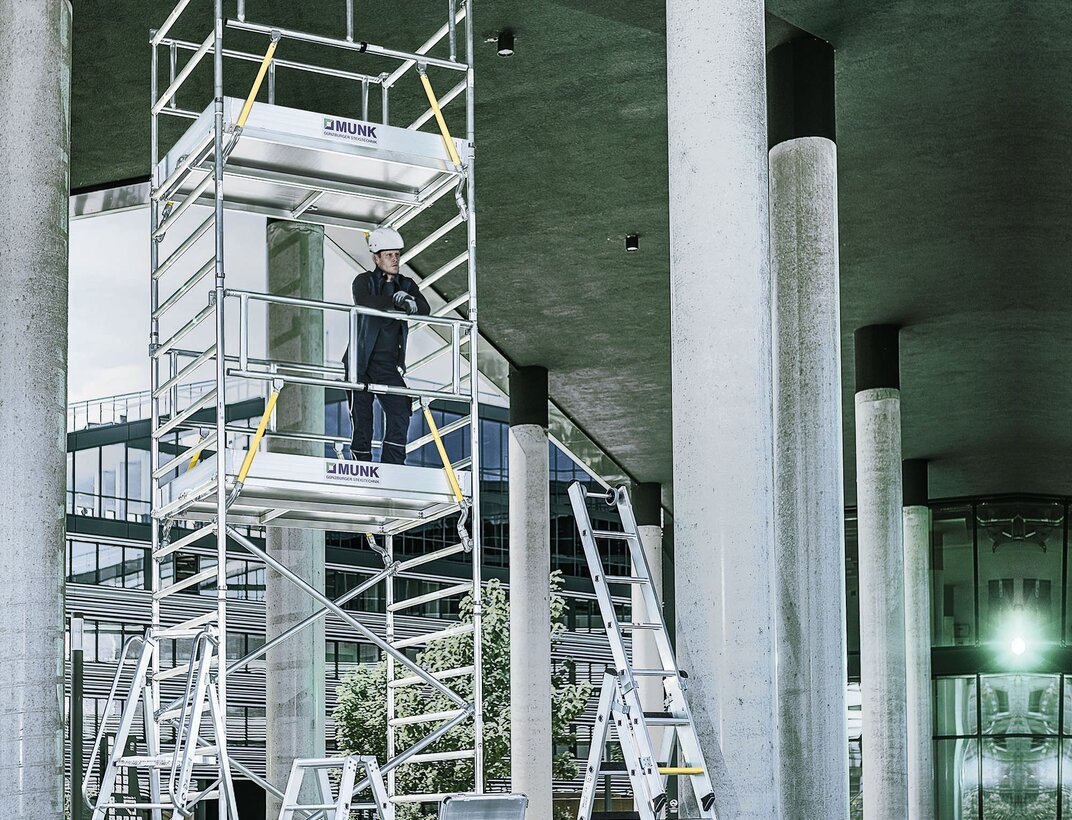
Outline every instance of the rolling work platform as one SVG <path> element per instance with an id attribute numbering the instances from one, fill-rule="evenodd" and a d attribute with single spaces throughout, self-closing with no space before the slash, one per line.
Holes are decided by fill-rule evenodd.
<path id="1" fill-rule="evenodd" d="M 153 624 L 134 663 L 134 644 L 128 645 L 106 709 L 119 712 L 125 740 L 106 756 L 98 795 L 87 795 L 97 820 L 143 810 L 154 820 L 189 816 L 199 801 L 219 800 L 219 817 L 237 820 L 232 778 L 249 778 L 293 808 L 293 796 L 227 754 L 227 677 L 330 613 L 384 653 L 388 669 L 388 759 L 371 767 L 384 774 L 386 807 L 378 796 L 380 816 L 389 817 L 398 802 L 439 802 L 444 795 L 406 794 L 397 787 L 397 767 L 472 760 L 472 792 L 483 793 L 481 571 L 478 408 L 472 0 L 449 0 L 442 26 L 410 52 L 355 39 L 352 0 L 317 0 L 346 24 L 345 35 L 299 31 L 247 20 L 245 1 L 180 0 L 151 36 L 151 415 Z M 434 248 L 441 254 L 422 278 L 405 269 L 424 291 L 435 288 L 442 306 L 426 317 L 229 287 L 224 248 L 231 211 L 361 231 L 383 226 L 399 229 L 419 216 L 427 236 L 407 244 L 402 265 Z M 352 350 L 361 314 L 408 321 L 411 333 L 425 327 L 436 348 L 410 367 L 436 360 L 445 374 L 434 386 L 412 389 L 361 383 L 355 367 L 257 357 L 255 311 L 268 306 L 345 316 Z M 277 430 L 273 411 L 280 394 L 297 386 L 402 394 L 422 410 L 429 432 L 407 446 L 408 453 L 434 443 L 442 468 L 358 463 L 342 457 L 349 438 L 324 435 L 322 430 Z M 277 526 L 362 533 L 384 563 L 383 569 L 333 601 L 252 540 L 248 529 Z M 320 609 L 242 658 L 227 659 L 228 576 L 233 562 L 260 561 L 312 597 Z M 275 104 L 276 78 L 284 72 L 289 82 L 333 80 L 350 89 L 351 111 L 309 111 Z M 433 600 L 472 596 L 472 621 L 395 640 L 395 621 Z M 469 579 L 405 600 L 396 586 L 425 564 L 450 556 L 472 562 Z M 459 633 L 472 636 L 472 664 L 433 675 L 411 659 L 413 649 Z M 396 560 L 394 539 L 416 526 L 456 517 L 457 543 Z M 265 410 L 256 427 L 229 418 L 227 398 L 251 379 L 265 387 Z M 385 585 L 386 632 L 377 635 L 344 604 L 377 585 Z M 215 587 L 215 610 L 183 621 L 175 594 Z M 395 692 L 411 686 L 441 706 L 415 714 L 395 714 Z M 267 441 L 289 441 L 335 449 L 335 458 L 260 451 Z M 391 120 L 392 96 L 407 92 L 428 108 L 412 123 Z M 215 563 L 180 580 L 174 568 L 179 557 L 213 547 Z M 466 405 L 469 414 L 439 430 L 429 407 L 434 400 Z M 442 752 L 430 748 L 455 728 L 473 727 L 472 748 Z M 452 137 L 442 108 L 457 98 L 464 104 L 464 135 Z M 185 640 L 199 648 L 187 657 L 159 650 L 164 641 Z M 464 439 L 468 456 L 451 463 L 444 438 Z M 400 726 L 427 728 L 422 738 L 400 749 Z M 336 62 L 298 62 L 286 53 L 294 45 L 301 54 L 322 53 Z M 199 394 L 181 388 L 208 378 L 215 386 Z M 240 45 L 260 40 L 262 53 L 232 47 L 232 34 Z M 346 807 L 350 796 L 337 793 L 323 801 Z M 203 39 L 179 40 L 177 30 L 196 30 Z M 211 99 L 194 100 L 210 84 Z M 366 60 L 369 73 L 352 69 Z M 449 90 L 438 98 L 433 83 Z M 354 767 L 339 758 L 345 775 Z M 145 749 L 128 748 L 138 738 Z"/>

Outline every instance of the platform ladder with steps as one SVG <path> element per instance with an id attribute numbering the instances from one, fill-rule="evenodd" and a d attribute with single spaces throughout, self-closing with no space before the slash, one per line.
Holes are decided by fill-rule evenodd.
<path id="1" fill-rule="evenodd" d="M 715 796 L 685 694 L 687 675 L 679 670 L 626 488 L 620 487 L 593 493 L 577 480 L 569 486 L 569 495 L 614 661 L 604 676 L 578 813 L 578 820 L 592 820 L 597 785 L 602 775 L 628 775 L 640 820 L 659 820 L 668 806 L 667 781 L 672 776 L 686 782 L 694 796 L 702 819 L 716 820 Z M 635 668 L 625 641 L 625 633 L 648 633 L 653 637 L 660 661 L 657 668 Z M 642 590 L 643 612 L 632 611 L 630 622 L 619 621 L 611 594 L 610 585 L 627 585 Z M 632 575 L 607 575 L 599 544 L 626 543 L 633 571 Z M 616 509 L 621 521 L 621 531 L 594 529 L 588 507 L 589 500 L 599 500 Z M 663 683 L 664 711 L 644 711 L 638 678 L 657 678 Z M 607 744 L 613 727 L 625 761 L 617 762 L 607 759 Z M 652 729 L 662 729 L 662 738 L 656 750 Z M 676 751 L 677 763 L 672 763 Z"/>
<path id="2" fill-rule="evenodd" d="M 293 762 L 280 810 L 278 820 L 350 820 L 352 812 L 372 811 L 379 820 L 394 820 L 394 806 L 387 793 L 383 777 L 375 756 L 347 756 L 340 758 L 320 758 L 300 759 Z M 366 789 L 371 793 L 372 803 L 355 803 L 355 797 Z M 361 781 L 357 783 L 357 774 L 363 769 L 365 774 Z M 309 791 L 314 802 L 302 802 Z M 337 779 L 332 777 L 332 771 L 338 771 Z"/>
<path id="3" fill-rule="evenodd" d="M 190 817 L 197 802 L 227 795 L 228 820 L 238 820 L 226 744 L 216 740 L 225 737 L 225 719 L 214 683 L 219 655 L 219 638 L 211 627 L 203 627 L 195 634 L 180 696 L 161 706 L 152 681 L 154 663 L 158 662 L 159 642 L 150 632 L 144 637 L 128 639 L 122 650 L 118 669 L 104 709 L 105 716 L 114 709 L 127 671 L 131 670 L 119 716 L 119 726 L 106 761 L 95 800 L 88 794 L 88 782 L 84 781 L 82 798 L 92 809 L 91 820 L 133 816 L 133 812 L 149 812 L 154 819 Z M 147 771 L 149 801 L 126 800 L 115 792 L 122 771 L 126 770 L 128 778 L 138 778 L 141 771 Z M 92 772 L 103 744 L 106 722 L 102 719 L 88 767 Z M 206 789 L 197 789 L 194 784 L 195 766 L 201 779 L 209 769 L 216 775 Z M 134 733 L 140 716 L 145 750 L 137 750 Z M 127 783 L 127 793 L 140 794 L 140 787 Z M 162 739 L 168 729 L 172 733 L 169 742 Z"/>

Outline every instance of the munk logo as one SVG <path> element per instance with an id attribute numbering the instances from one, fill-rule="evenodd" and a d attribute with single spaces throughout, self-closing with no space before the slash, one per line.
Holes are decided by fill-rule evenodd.
<path id="1" fill-rule="evenodd" d="M 327 461 L 325 478 L 353 483 L 379 483 L 379 465 L 357 462 L 335 461 Z"/>
<path id="2" fill-rule="evenodd" d="M 377 126 L 361 122 L 339 118 L 323 117 L 323 135 L 353 141 L 375 143 L 377 139 L 376 130 Z"/>

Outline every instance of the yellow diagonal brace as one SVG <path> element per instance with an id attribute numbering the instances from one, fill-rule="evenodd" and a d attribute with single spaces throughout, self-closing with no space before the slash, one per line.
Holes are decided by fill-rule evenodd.
<path id="1" fill-rule="evenodd" d="M 200 449 L 191 459 L 187 469 L 187 473 L 196 467 L 199 462 L 202 451 Z"/>
<path id="2" fill-rule="evenodd" d="M 704 770 L 700 767 L 659 767 L 659 773 L 665 775 L 693 775 L 702 774 Z"/>
<path id="3" fill-rule="evenodd" d="M 268 47 L 257 74 L 256 78 L 235 125 L 239 129 L 243 128 L 249 115 L 272 60 L 278 44 L 278 37 L 274 35 L 272 41 Z"/>
<path id="4" fill-rule="evenodd" d="M 429 406 L 424 405 L 424 415 L 436 445 L 443 464 L 443 467 L 446 474 L 454 495 L 459 504 L 464 504 L 464 497 L 454 470 L 449 460 L 437 426 L 431 413 Z"/>
<path id="5" fill-rule="evenodd" d="M 251 466 L 261 440 L 266 430 L 280 391 L 275 389 L 269 398 L 262 418 L 253 437 L 237 478 L 239 484 L 244 482 Z"/>
<path id="6" fill-rule="evenodd" d="M 461 161 L 444 119 L 438 101 L 426 74 L 421 72 L 420 76 L 426 95 L 439 127 L 442 138 L 449 156 L 455 166 L 461 166 Z"/>

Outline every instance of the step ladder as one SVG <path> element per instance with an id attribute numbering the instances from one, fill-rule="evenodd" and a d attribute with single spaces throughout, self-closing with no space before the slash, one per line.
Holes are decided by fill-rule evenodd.
<path id="1" fill-rule="evenodd" d="M 117 729 L 112 741 L 95 800 L 89 796 L 88 777 L 83 780 L 82 798 L 92 811 L 91 820 L 130 816 L 134 812 L 150 812 L 152 818 L 161 818 L 161 812 L 169 812 L 171 818 L 190 817 L 197 802 L 224 798 L 228 809 L 228 820 L 238 820 L 226 743 L 225 718 L 213 680 L 219 661 L 219 644 L 214 627 L 205 627 L 194 637 L 183 695 L 161 707 L 153 693 L 152 671 L 159 658 L 159 643 L 150 630 L 144 637 L 131 638 L 124 645 L 103 714 L 111 714 L 123 687 L 122 679 L 131 673 Z M 86 772 L 95 771 L 107 728 L 106 718 L 99 729 Z M 194 778 L 195 766 L 203 773 L 206 766 L 216 770 L 216 777 L 207 788 L 198 790 Z M 149 802 L 143 802 L 137 776 L 140 770 L 148 771 Z M 135 722 L 141 716 L 145 748 L 143 754 L 136 751 Z M 165 750 L 161 744 L 162 730 L 174 730 L 174 739 Z M 116 790 L 121 770 L 127 770 L 125 789 Z"/>
<path id="2" fill-rule="evenodd" d="M 668 806 L 667 783 L 671 775 L 688 781 L 703 819 L 716 820 L 715 796 L 685 695 L 687 676 L 678 667 L 626 488 L 620 487 L 601 492 L 589 492 L 581 482 L 574 481 L 568 491 L 615 664 L 604 676 L 578 813 L 578 820 L 591 820 L 597 784 L 601 775 L 628 775 L 640 820 L 658 820 Z M 660 661 L 658 668 L 635 668 L 625 645 L 624 634 L 645 632 L 653 637 Z M 610 589 L 611 585 L 628 585 L 642 591 L 643 612 L 634 611 L 629 622 L 618 621 Z M 607 575 L 598 545 L 610 542 L 626 543 L 634 573 L 630 575 Z M 595 530 L 588 509 L 588 499 L 600 499 L 619 513 L 622 530 Z M 664 710 L 656 712 L 644 710 L 637 678 L 661 679 L 664 693 Z M 624 763 L 607 760 L 606 749 L 612 725 L 623 753 Z M 661 729 L 662 738 L 657 751 L 653 740 L 653 729 Z M 679 763 L 670 764 L 676 750 Z"/>
<path id="3" fill-rule="evenodd" d="M 282 803 L 278 820 L 350 820 L 351 812 L 375 810 L 378 820 L 394 820 L 394 806 L 388 797 L 383 777 L 375 756 L 349 756 L 332 758 L 294 759 Z M 373 803 L 354 803 L 355 796 L 367 789 L 371 790 Z M 358 772 L 363 769 L 366 774 L 362 782 L 356 782 Z M 300 802 L 310 799 L 309 791 L 313 802 Z M 340 772 L 336 777 L 331 774 L 336 771 Z M 337 782 L 337 787 L 333 788 L 333 782 Z"/>

